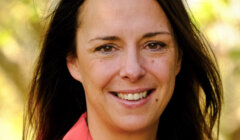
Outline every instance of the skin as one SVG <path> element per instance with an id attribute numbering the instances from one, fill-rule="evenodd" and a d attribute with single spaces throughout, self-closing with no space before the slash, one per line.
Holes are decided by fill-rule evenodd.
<path id="1" fill-rule="evenodd" d="M 174 39 L 171 26 L 165 14 L 162 9 L 156 1 L 152 0 L 87 0 L 81 9 L 78 20 L 82 22 L 78 26 L 76 38 L 77 56 L 67 56 L 67 65 L 72 77 L 81 82 L 84 88 L 86 96 L 88 121 L 88 125 L 91 135 L 94 140 L 129 140 L 152 140 L 156 139 L 158 124 L 162 113 L 172 96 L 175 84 L 175 79 L 181 68 L 181 57 Z M 113 95 L 112 92 L 124 92 L 125 94 L 143 91 L 150 89 L 154 91 L 145 99 L 143 104 L 138 101 L 129 101 L 120 99 Z"/>

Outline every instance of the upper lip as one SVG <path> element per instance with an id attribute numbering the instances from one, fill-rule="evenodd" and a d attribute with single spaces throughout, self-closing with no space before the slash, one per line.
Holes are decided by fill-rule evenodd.
<path id="1" fill-rule="evenodd" d="M 134 93 L 138 93 L 146 91 L 153 90 L 153 88 L 137 88 L 139 89 L 134 89 L 120 90 L 112 91 L 110 92 L 119 93 L 127 94 Z"/>

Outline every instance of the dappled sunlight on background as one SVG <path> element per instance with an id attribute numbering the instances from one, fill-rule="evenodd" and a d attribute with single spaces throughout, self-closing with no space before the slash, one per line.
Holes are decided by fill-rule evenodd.
<path id="1" fill-rule="evenodd" d="M 27 93 L 34 65 L 39 52 L 39 47 L 44 35 L 45 26 L 48 20 L 47 15 L 58 0 L 7 0 L 0 0 L 0 140 L 20 140 L 22 135 L 23 108 L 26 103 Z M 221 121 L 220 140 L 240 140 L 240 0 L 188 0 L 192 12 L 195 17 L 194 21 L 210 41 L 213 49 L 216 54 L 218 59 L 224 86 L 224 103 Z"/>
<path id="2" fill-rule="evenodd" d="M 20 93 L 19 92 L 16 88 L 14 84 L 10 80 L 8 77 L 4 77 L 8 74 L 5 74 L 0 68 L 0 86 L 1 84 L 0 93 L 0 140 L 16 140 L 21 138 L 22 121 L 23 107 L 23 103 L 21 99 L 22 98 L 19 98 Z"/>
<path id="3" fill-rule="evenodd" d="M 23 108 L 26 101 L 26 97 L 29 83 L 32 73 L 35 60 L 38 52 L 39 42 L 41 38 L 43 26 L 40 9 L 46 2 L 42 1 L 41 3 L 34 0 L 35 5 L 32 0 L 10 0 L 6 1 L 2 0 L 0 2 L 0 140 L 20 140 L 22 136 L 23 118 Z"/>
<path id="4" fill-rule="evenodd" d="M 210 41 L 213 49 L 216 54 L 218 59 L 222 77 L 224 88 L 224 103 L 222 116 L 221 123 L 221 129 L 220 131 L 221 135 L 221 139 L 226 140 L 240 140 L 240 0 L 197 0 L 199 1 L 193 0 L 189 7 L 192 7 L 193 13 L 195 15 L 196 21 L 199 25 L 204 33 Z"/>

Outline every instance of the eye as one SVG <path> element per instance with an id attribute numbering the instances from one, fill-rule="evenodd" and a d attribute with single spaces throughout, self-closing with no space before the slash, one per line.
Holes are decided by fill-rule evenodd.
<path id="1" fill-rule="evenodd" d="M 167 45 L 165 43 L 156 41 L 150 41 L 152 42 L 147 42 L 144 46 L 145 49 L 148 49 L 152 51 L 158 51 L 165 47 Z"/>
<path id="2" fill-rule="evenodd" d="M 106 54 L 116 51 L 116 47 L 115 46 L 110 44 L 105 44 L 107 45 L 103 45 L 96 48 L 95 51 L 98 52 L 105 54 Z"/>

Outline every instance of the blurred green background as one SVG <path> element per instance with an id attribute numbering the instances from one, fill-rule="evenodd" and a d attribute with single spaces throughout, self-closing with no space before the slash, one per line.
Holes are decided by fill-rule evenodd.
<path id="1" fill-rule="evenodd" d="M 48 20 L 47 15 L 52 9 L 54 7 L 58 0 L 0 0 L 0 140 L 20 140 L 22 135 L 23 115 L 23 108 L 26 103 L 27 93 L 29 89 L 29 85 L 36 59 L 38 55 L 40 43 L 44 35 L 45 26 Z M 240 140 L 240 0 L 188 0 L 189 5 L 195 18 L 195 22 L 204 33 L 210 41 L 219 61 L 224 87 L 224 103 L 221 121 L 220 140 Z"/>

